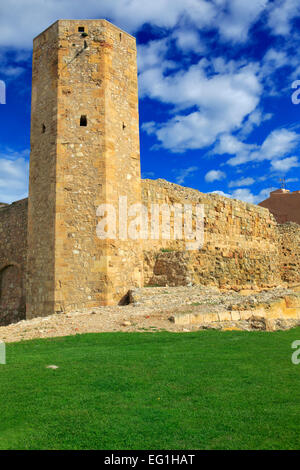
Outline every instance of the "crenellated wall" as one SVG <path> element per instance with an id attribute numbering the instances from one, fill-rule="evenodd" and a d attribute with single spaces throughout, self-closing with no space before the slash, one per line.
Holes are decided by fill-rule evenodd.
<path id="1" fill-rule="evenodd" d="M 27 248 L 27 223 L 28 201 L 29 200 L 25 199 L 9 205 L 3 205 L 0 209 L 0 325 L 5 325 L 25 318 L 25 279 Z"/>

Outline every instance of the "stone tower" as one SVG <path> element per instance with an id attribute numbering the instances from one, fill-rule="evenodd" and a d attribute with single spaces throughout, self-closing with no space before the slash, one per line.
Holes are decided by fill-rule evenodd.
<path id="1" fill-rule="evenodd" d="M 118 208 L 119 196 L 127 196 L 128 205 L 141 202 L 136 43 L 134 38 L 105 20 L 59 20 L 51 26 L 34 40 L 33 59 L 30 180 L 29 195 L 27 280 L 26 292 L 27 318 L 80 308 L 90 308 L 101 305 L 118 304 L 132 286 L 142 286 L 142 246 L 137 240 L 99 239 L 96 233 L 98 218 L 96 214 L 98 205 L 108 203 Z"/>

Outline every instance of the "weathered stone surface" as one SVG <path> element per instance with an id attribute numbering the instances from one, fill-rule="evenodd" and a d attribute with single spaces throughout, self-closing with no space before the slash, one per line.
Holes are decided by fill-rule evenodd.
<path id="1" fill-rule="evenodd" d="M 266 322 L 265 318 L 258 316 L 253 315 L 249 320 L 249 324 L 251 329 L 266 330 Z"/>
<path id="2" fill-rule="evenodd" d="M 26 267 L 27 245 L 27 221 L 28 201 L 25 199 L 9 205 L 1 205 L 0 210 L 0 325 L 5 325 L 25 318 L 25 279 Z"/>
<path id="3" fill-rule="evenodd" d="M 176 307 L 178 313 L 174 314 L 169 317 L 170 321 L 177 325 L 215 325 L 217 322 L 223 328 L 224 324 L 228 323 L 251 329 L 280 329 L 280 320 L 286 325 L 290 324 L 294 326 L 300 318 L 300 294 L 288 289 L 278 288 L 260 292 L 252 293 L 248 296 L 230 291 L 226 294 L 209 288 L 199 287 L 172 288 L 170 290 L 160 288 L 146 289 L 140 289 L 131 293 L 131 298 L 134 303 L 139 298 L 139 306 L 146 306 L 150 304 L 152 300 L 153 292 L 156 292 L 156 300 L 163 309 L 166 303 L 171 307 L 173 302 Z M 182 294 L 189 291 L 190 295 L 190 300 L 188 303 Z M 179 309 L 180 304 L 184 305 L 181 312 Z"/>
<path id="4" fill-rule="evenodd" d="M 27 318 L 81 308 L 118 303 L 131 287 L 142 285 L 142 249 L 138 240 L 98 239 L 96 232 L 97 223 L 101 219 L 95 215 L 100 204 L 111 204 L 115 209 L 121 196 L 126 196 L 128 205 L 141 201 L 136 43 L 133 37 L 104 20 L 59 20 L 34 40 L 33 62 L 32 110 L 28 237 Z M 79 32 L 79 27 L 84 28 L 85 35 Z"/>
<path id="5" fill-rule="evenodd" d="M 300 283 L 300 225 L 293 223 L 286 223 L 278 226 L 279 232 L 280 261 L 280 273 L 282 280 L 286 282 L 291 284 Z"/>
<path id="6" fill-rule="evenodd" d="M 143 303 L 136 288 L 143 286 L 191 286 L 205 286 L 209 289 L 222 289 L 222 311 L 218 308 L 213 297 L 197 312 L 189 312 L 191 322 L 196 322 L 201 314 L 206 323 L 225 322 L 248 322 L 252 312 L 259 318 L 267 308 L 269 319 L 276 319 L 279 314 L 295 320 L 299 318 L 298 300 L 289 296 L 261 306 L 254 294 L 259 289 L 269 289 L 275 286 L 300 283 L 300 226 L 296 224 L 278 225 L 268 209 L 213 194 L 206 194 L 161 180 L 140 180 L 140 167 L 136 48 L 135 39 L 104 20 L 64 20 L 56 22 L 34 40 L 33 63 L 31 147 L 29 201 L 25 200 L 9 205 L 0 203 L 0 325 L 24 319 L 26 298 L 26 318 L 85 309 L 133 301 L 136 308 Z M 96 229 L 100 217 L 95 214 L 100 204 L 110 204 L 118 209 L 120 197 L 127 197 L 127 206 L 143 203 L 148 209 L 147 232 L 151 233 L 150 215 L 153 204 L 170 206 L 192 204 L 195 220 L 195 206 L 200 203 L 204 208 L 204 243 L 200 248 L 188 250 L 186 236 L 168 239 L 160 231 L 157 238 L 133 239 L 119 236 L 123 220 L 117 220 L 117 238 L 98 239 Z M 226 291 L 240 293 L 248 302 L 226 300 Z M 174 215 L 171 211 L 170 234 L 173 229 Z M 188 296 L 184 299 L 187 306 L 193 302 Z M 152 297 L 153 306 L 160 303 Z M 84 36 L 78 28 L 85 28 Z"/>
<path id="7" fill-rule="evenodd" d="M 285 297 L 286 307 L 289 308 L 300 308 L 300 295 L 290 295 Z"/>
<path id="8" fill-rule="evenodd" d="M 191 282 L 195 284 L 214 285 L 221 287 L 234 287 L 238 289 L 256 287 L 271 287 L 281 283 L 278 267 L 280 253 L 279 249 L 277 223 L 268 210 L 254 205 L 230 199 L 214 194 L 204 194 L 199 191 L 173 184 L 163 180 L 142 180 L 142 187 L 143 203 L 150 208 L 151 204 L 204 204 L 204 246 L 199 250 L 186 251 L 186 239 L 178 240 L 149 240 L 144 242 L 144 271 L 145 283 L 151 285 L 187 285 Z"/>

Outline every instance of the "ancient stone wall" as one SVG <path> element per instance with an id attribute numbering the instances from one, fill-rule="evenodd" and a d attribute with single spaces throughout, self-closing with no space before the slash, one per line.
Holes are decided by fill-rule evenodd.
<path id="1" fill-rule="evenodd" d="M 280 271 L 282 280 L 291 284 L 295 284 L 300 282 L 300 225 L 293 223 L 287 223 L 278 226 L 280 234 Z"/>
<path id="2" fill-rule="evenodd" d="M 200 284 L 239 288 L 253 286 L 265 286 L 278 285 L 283 281 L 292 284 L 300 283 L 300 226 L 294 223 L 290 223 L 277 226 L 268 210 L 234 200 L 230 200 L 217 195 L 208 195 L 161 180 L 156 181 L 144 180 L 142 184 L 143 192 L 143 201 L 148 207 L 150 215 L 151 204 L 181 204 L 198 203 L 204 205 L 204 246 L 197 250 L 186 250 L 186 240 L 163 240 L 161 232 L 158 240 L 144 240 L 144 272 L 146 285 L 178 285 Z M 26 266 L 27 244 L 27 199 L 8 205 L 3 205 L 0 210 L 0 325 L 17 321 L 25 317 L 25 295 L 24 282 Z M 174 222 L 171 217 L 170 226 Z M 149 220 L 149 235 L 151 228 Z"/>
<path id="3" fill-rule="evenodd" d="M 4 325 L 18 321 L 25 318 L 25 277 L 27 250 L 27 218 L 28 200 L 25 199 L 9 205 L 3 205 L 0 209 L 0 325 Z"/>
<path id="4" fill-rule="evenodd" d="M 196 190 L 186 188 L 161 180 L 142 180 L 142 187 L 143 202 L 150 208 L 152 204 L 166 204 L 170 205 L 179 204 L 204 204 L 204 243 L 202 248 L 195 250 L 186 250 L 187 240 L 164 240 L 161 232 L 158 240 L 147 240 L 144 244 L 144 276 L 146 285 L 186 285 L 190 283 L 228 287 L 257 285 L 258 286 L 272 286 L 280 283 L 278 268 L 278 234 L 276 221 L 269 211 L 263 208 L 236 200 L 232 200 L 215 194 L 203 194 Z M 171 217 L 171 227 L 173 222 Z"/>

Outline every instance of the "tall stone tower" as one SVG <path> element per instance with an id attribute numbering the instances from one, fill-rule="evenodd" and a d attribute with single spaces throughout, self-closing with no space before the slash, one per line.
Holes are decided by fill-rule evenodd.
<path id="1" fill-rule="evenodd" d="M 142 253 L 141 244 L 135 240 L 99 239 L 96 233 L 96 227 L 99 220 L 96 215 L 97 207 L 102 204 L 111 204 L 117 209 L 120 196 L 126 196 L 128 205 L 141 203 L 138 102 L 136 48 L 135 39 L 105 20 L 59 20 L 34 40 L 33 61 L 30 180 L 29 199 L 27 282 L 27 318 L 75 309 L 89 308 L 101 305 L 117 304 L 131 287 L 142 285 Z"/>

